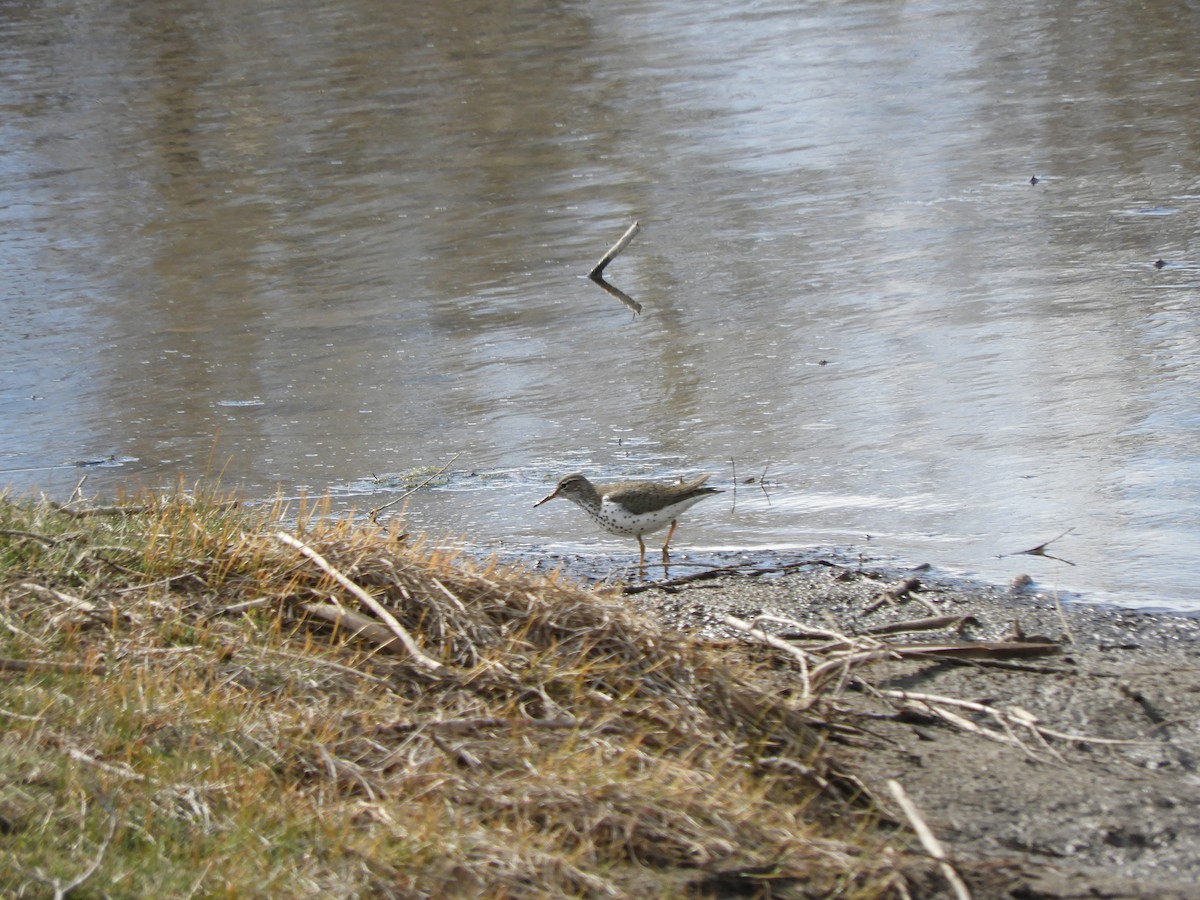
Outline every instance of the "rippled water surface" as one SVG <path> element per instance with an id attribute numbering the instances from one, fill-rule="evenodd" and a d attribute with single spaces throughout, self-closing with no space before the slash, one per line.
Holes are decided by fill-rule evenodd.
<path id="1" fill-rule="evenodd" d="M 0 264 L 5 326 L 0 332 L 0 484 L 67 496 L 83 476 L 92 492 L 216 475 L 254 497 L 330 492 L 366 508 L 387 501 L 453 459 L 447 473 L 408 499 L 413 525 L 485 548 L 630 553 L 630 541 L 600 535 L 566 502 L 531 508 L 560 474 L 580 468 L 599 479 L 709 471 L 727 493 L 688 512 L 674 543 L 685 550 L 833 547 L 1002 580 L 1027 571 L 1039 584 L 1123 604 L 1200 610 L 1200 6 L 1167 2 L 1044 2 L 1013 16 L 1005 5 L 979 2 L 465 2 L 0 3 Z M 635 218 L 644 229 L 606 273 L 643 308 L 639 316 L 582 276 Z M 1012 554 L 1070 530 L 1051 550 L 1069 562 Z"/>

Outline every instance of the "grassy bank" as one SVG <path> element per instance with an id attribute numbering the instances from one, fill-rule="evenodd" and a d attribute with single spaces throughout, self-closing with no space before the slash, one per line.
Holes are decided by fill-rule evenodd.
<path id="1" fill-rule="evenodd" d="M 233 504 L 183 494 L 140 497 L 119 508 L 71 508 L 0 498 L 0 893 L 6 896 L 610 896 L 903 896 L 906 871 L 921 867 L 885 845 L 864 802 L 826 779 L 816 707 L 772 688 L 773 672 L 736 647 L 702 647 L 626 610 L 617 595 L 589 592 L 556 577 L 472 564 L 382 528 L 333 521 L 310 510 L 239 511 Z"/>

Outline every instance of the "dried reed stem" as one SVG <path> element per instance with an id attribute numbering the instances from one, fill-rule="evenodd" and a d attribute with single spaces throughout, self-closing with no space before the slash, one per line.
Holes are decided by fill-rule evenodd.
<path id="1" fill-rule="evenodd" d="M 312 548 L 285 532 L 276 532 L 276 539 L 292 547 L 314 562 L 379 617 L 402 643 L 416 662 L 431 672 L 440 673 L 446 669 L 441 663 L 426 655 L 420 648 L 415 640 L 393 615 L 367 592 L 353 582 L 328 562 Z"/>

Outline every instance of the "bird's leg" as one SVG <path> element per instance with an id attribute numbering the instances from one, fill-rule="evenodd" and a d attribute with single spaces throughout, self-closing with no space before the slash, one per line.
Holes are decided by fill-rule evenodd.
<path id="1" fill-rule="evenodd" d="M 673 519 L 665 542 L 664 543 L 662 551 L 664 571 L 664 577 L 669 579 L 669 573 L 668 569 L 669 561 L 669 555 L 668 550 L 670 541 L 676 528 L 677 522 Z"/>
<path id="2" fill-rule="evenodd" d="M 639 568 L 639 575 L 644 576 L 645 545 L 641 535 L 637 535 L 640 547 Z"/>

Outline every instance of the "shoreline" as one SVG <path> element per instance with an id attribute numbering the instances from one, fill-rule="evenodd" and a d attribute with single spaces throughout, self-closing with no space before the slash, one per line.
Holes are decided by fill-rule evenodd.
<path id="1" fill-rule="evenodd" d="M 728 574 L 669 587 L 639 590 L 625 598 L 632 606 L 669 626 L 705 640 L 747 640 L 720 621 L 726 614 L 749 620 L 765 614 L 850 634 L 872 627 L 940 614 L 967 618 L 959 631 L 930 633 L 912 640 L 1051 640 L 1061 645 L 1056 655 L 1027 661 L 882 660 L 861 673 L 873 688 L 936 695 L 1027 715 L 1048 730 L 1074 738 L 1037 738 L 1031 730 L 1002 740 L 969 730 L 1003 731 L 990 716 L 956 707 L 968 724 L 957 728 L 913 705 L 880 700 L 865 689 L 846 689 L 833 701 L 865 722 L 863 739 L 830 745 L 831 755 L 889 808 L 886 782 L 893 778 L 904 787 L 979 897 L 1200 897 L 1200 617 L 1181 613 L 1119 608 L 969 584 L 921 570 L 919 590 L 865 614 L 904 571 L 844 569 L 823 560 L 805 570 L 762 576 Z"/>
<path id="2" fill-rule="evenodd" d="M 741 550 L 727 548 L 716 550 L 672 550 L 669 580 L 664 578 L 656 554 L 648 553 L 647 582 L 639 582 L 636 567 L 636 544 L 632 554 L 615 548 L 607 552 L 592 553 L 574 544 L 548 552 L 543 548 L 522 545 L 503 548 L 498 554 L 507 563 L 533 565 L 538 571 L 550 571 L 561 565 L 565 573 L 586 583 L 658 583 L 684 578 L 703 578 L 706 570 L 756 571 L 773 572 L 822 565 L 862 571 L 884 578 L 897 579 L 914 575 L 964 593 L 991 592 L 1033 602 L 1057 598 L 1065 605 L 1200 618 L 1200 608 L 1192 610 L 1174 607 L 1148 597 L 1136 602 L 1121 602 L 1115 597 L 1080 589 L 1064 588 L 1023 573 L 1007 581 L 991 580 L 984 576 L 944 569 L 929 563 L 918 564 L 893 556 L 867 556 L 850 546 L 834 547 L 803 546 L 792 549 L 757 548 Z M 476 558 L 482 559 L 493 551 L 473 548 L 465 539 L 461 542 Z"/>

